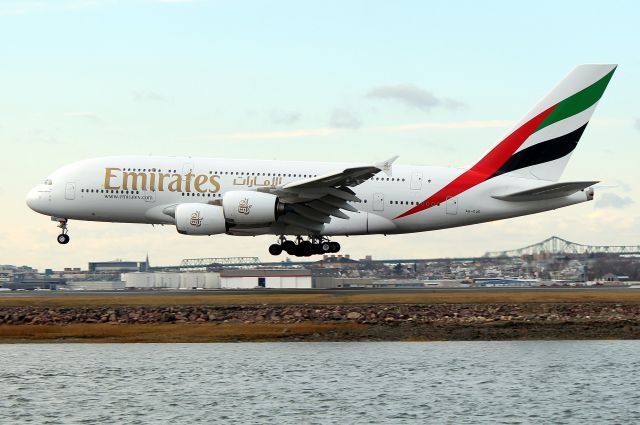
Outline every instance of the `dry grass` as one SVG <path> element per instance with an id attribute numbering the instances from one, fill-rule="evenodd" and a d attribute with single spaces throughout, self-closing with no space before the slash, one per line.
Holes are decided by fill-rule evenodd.
<path id="1" fill-rule="evenodd" d="M 0 325 L 0 343 L 43 342 L 68 342 L 141 343 L 161 343 L 252 341 L 272 341 L 282 339 L 289 339 L 316 334 L 354 330 L 364 325 L 351 323 L 333 324 L 311 323 L 281 324 L 240 324 L 129 324 L 123 325 L 101 324 L 39 325 Z"/>
<path id="2" fill-rule="evenodd" d="M 8 296 L 0 297 L 0 307 L 19 306 L 137 306 L 224 305 L 254 305 L 259 304 L 282 305 L 299 305 L 304 304 L 331 305 L 400 303 L 406 304 L 455 303 L 561 303 L 568 302 L 579 303 L 604 302 L 640 303 L 640 291 L 603 290 L 593 291 L 584 291 L 568 289 L 558 289 L 551 291 L 527 290 L 510 291 L 474 290 L 383 293 L 366 293 L 348 292 L 284 294 L 267 292 L 259 294 L 254 293 L 234 294 L 210 292 L 206 293 L 156 293 L 142 294 L 120 293 L 98 294 L 54 293 L 36 296 Z"/>

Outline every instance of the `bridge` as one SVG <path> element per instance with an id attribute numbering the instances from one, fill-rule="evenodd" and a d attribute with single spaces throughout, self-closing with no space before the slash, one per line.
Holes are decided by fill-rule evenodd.
<path id="1" fill-rule="evenodd" d="M 507 257 L 519 257 L 525 255 L 534 255 L 544 253 L 556 255 L 578 255 L 599 254 L 640 255 L 640 245 L 621 246 L 613 245 L 586 245 L 574 243 L 558 237 L 554 236 L 541 242 L 517 249 L 504 251 L 488 252 L 481 257 L 474 257 L 460 258 L 456 257 L 448 258 L 393 259 L 370 260 L 366 262 L 371 265 L 379 265 L 436 263 L 445 261 L 458 262 L 478 261 L 489 262 L 494 258 Z M 265 262 L 261 261 L 258 257 L 212 257 L 206 258 L 183 259 L 179 265 L 169 266 L 150 267 L 151 271 L 194 269 L 221 268 L 244 268 L 267 267 L 271 268 L 290 267 L 307 267 L 314 265 L 321 267 L 321 257 L 307 259 Z"/>
<path id="2" fill-rule="evenodd" d="M 503 251 L 487 252 L 484 257 L 494 258 L 499 257 L 518 257 L 524 255 L 533 255 L 545 253 L 560 255 L 565 254 L 583 255 L 594 254 L 615 254 L 636 255 L 640 254 L 640 245 L 587 245 L 571 242 L 556 236 L 552 236 L 544 241 L 514 250 Z"/>

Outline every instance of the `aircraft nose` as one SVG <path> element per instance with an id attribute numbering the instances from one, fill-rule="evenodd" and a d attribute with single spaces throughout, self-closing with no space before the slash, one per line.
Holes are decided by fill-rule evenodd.
<path id="1" fill-rule="evenodd" d="M 29 191 L 26 197 L 26 204 L 33 210 L 42 214 L 44 201 L 43 196 L 44 194 L 40 191 L 39 191 L 37 186 Z"/>
<path id="2" fill-rule="evenodd" d="M 26 197 L 26 202 L 29 207 L 33 210 L 35 211 L 37 198 L 38 198 L 38 195 L 35 187 L 34 186 L 28 193 Z"/>

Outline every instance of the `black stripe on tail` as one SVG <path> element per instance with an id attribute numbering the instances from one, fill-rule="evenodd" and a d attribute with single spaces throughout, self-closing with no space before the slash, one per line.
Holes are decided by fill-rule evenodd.
<path id="1" fill-rule="evenodd" d="M 565 135 L 539 143 L 524 149 L 516 153 L 499 168 L 490 178 L 494 177 L 527 167 L 540 164 L 561 158 L 570 153 L 574 150 L 588 123 L 581 127 Z"/>

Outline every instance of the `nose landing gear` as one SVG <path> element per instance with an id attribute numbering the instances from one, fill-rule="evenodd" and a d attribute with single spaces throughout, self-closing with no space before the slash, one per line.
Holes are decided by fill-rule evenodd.
<path id="1" fill-rule="evenodd" d="M 309 237 L 307 241 L 300 237 L 296 238 L 296 242 L 288 240 L 283 236 L 281 236 L 278 243 L 269 246 L 269 253 L 275 256 L 279 255 L 284 251 L 290 255 L 302 257 L 303 256 L 307 257 L 316 254 L 337 253 L 340 249 L 340 244 L 336 242 L 333 242 L 324 237 Z"/>
<path id="2" fill-rule="evenodd" d="M 59 219 L 59 224 L 57 227 L 61 228 L 62 233 L 57 236 L 57 242 L 60 244 L 67 244 L 70 240 L 70 238 L 68 234 L 67 219 Z"/>

